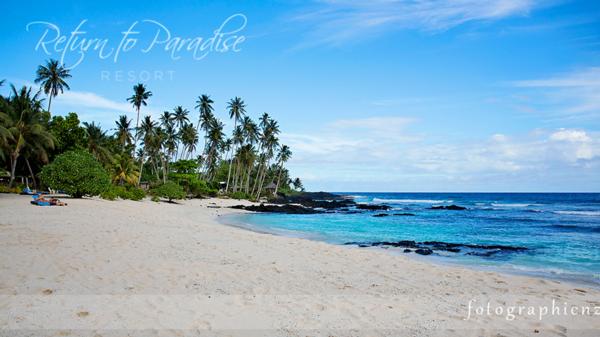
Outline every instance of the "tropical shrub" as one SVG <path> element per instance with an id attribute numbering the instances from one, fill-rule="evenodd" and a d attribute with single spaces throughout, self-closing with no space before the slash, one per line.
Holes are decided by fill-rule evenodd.
<path id="1" fill-rule="evenodd" d="M 204 180 L 194 179 L 189 182 L 189 193 L 193 194 L 195 196 L 193 197 L 211 196 L 215 197 L 218 193 L 218 190 L 214 188 L 209 187 L 207 183 Z"/>
<path id="2" fill-rule="evenodd" d="M 197 171 L 198 165 L 198 164 L 196 160 L 180 160 L 171 164 L 171 169 L 176 172 L 182 174 L 192 174 Z"/>
<path id="3" fill-rule="evenodd" d="M 216 196 L 219 190 L 211 186 L 205 181 L 198 178 L 196 174 L 172 173 L 169 176 L 170 179 L 183 187 L 186 194 L 190 194 L 197 198 L 207 196 Z"/>
<path id="4" fill-rule="evenodd" d="M 85 151 L 69 151 L 56 157 L 52 163 L 43 167 L 40 177 L 42 182 L 47 186 L 57 190 L 61 190 L 75 198 L 79 198 L 85 195 L 93 196 L 98 195 L 107 190 L 110 186 L 110 176 L 98 161 L 89 153 Z"/>
<path id="5" fill-rule="evenodd" d="M 186 195 L 183 189 L 183 187 L 176 183 L 171 181 L 167 181 L 167 182 L 156 187 L 151 190 L 151 192 L 154 196 L 163 198 L 168 199 L 169 203 L 173 200 L 183 199 Z"/>
<path id="6" fill-rule="evenodd" d="M 146 195 L 143 189 L 132 186 L 118 186 L 112 185 L 105 191 L 100 194 L 100 197 L 107 200 L 114 200 L 120 198 L 126 200 L 131 200 L 138 201 L 143 199 Z"/>
<path id="7" fill-rule="evenodd" d="M 238 192 L 230 193 L 229 196 L 234 199 L 249 199 L 252 197 L 248 194 L 240 191 Z"/>

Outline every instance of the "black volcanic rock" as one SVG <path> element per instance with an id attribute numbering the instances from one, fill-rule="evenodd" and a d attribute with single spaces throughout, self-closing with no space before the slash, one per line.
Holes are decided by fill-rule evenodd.
<path id="1" fill-rule="evenodd" d="M 339 195 L 323 192 L 304 192 L 302 193 L 287 196 L 285 195 L 280 195 L 276 198 L 270 201 L 272 204 L 299 204 L 306 207 L 315 208 L 321 208 L 329 210 L 346 208 L 355 205 L 354 201 Z"/>
<path id="2" fill-rule="evenodd" d="M 278 213 L 293 214 L 319 214 L 325 212 L 298 205 L 291 205 L 287 204 L 283 205 L 269 205 L 261 204 L 259 205 L 253 205 L 247 206 L 241 205 L 231 206 L 231 208 L 236 209 L 241 209 L 249 211 L 258 212 Z"/>
<path id="3" fill-rule="evenodd" d="M 415 250 L 415 253 L 422 255 L 430 255 L 434 252 L 430 249 L 426 248 L 420 248 Z"/>
<path id="4" fill-rule="evenodd" d="M 415 214 L 411 213 L 394 213 L 393 216 L 415 216 Z"/>
<path id="5" fill-rule="evenodd" d="M 373 217 L 385 217 L 389 216 L 389 214 L 383 213 L 378 213 L 380 214 L 375 214 L 371 216 Z"/>
<path id="6" fill-rule="evenodd" d="M 404 253 L 408 253 L 412 252 L 412 250 L 407 248 L 403 250 Z"/>
<path id="7" fill-rule="evenodd" d="M 356 208 L 358 209 L 365 210 L 387 210 L 391 209 L 391 207 L 387 205 L 380 205 L 362 204 L 356 204 Z"/>
<path id="8" fill-rule="evenodd" d="M 435 210 L 465 210 L 468 208 L 464 207 L 455 205 L 451 205 L 447 206 L 433 206 L 428 209 Z"/>
<path id="9" fill-rule="evenodd" d="M 402 240 L 398 241 L 360 242 L 349 242 L 344 244 L 349 245 L 357 245 L 360 247 L 377 247 L 386 248 L 390 247 L 403 248 L 405 253 L 409 249 L 422 250 L 421 253 L 426 252 L 429 250 L 433 253 L 442 251 L 454 253 L 464 253 L 464 255 L 471 255 L 484 257 L 488 257 L 502 253 L 519 253 L 528 251 L 527 247 L 499 245 L 461 244 L 463 243 L 452 243 L 437 241 L 416 242 L 411 240 Z M 424 255 L 431 255 L 426 253 Z"/>

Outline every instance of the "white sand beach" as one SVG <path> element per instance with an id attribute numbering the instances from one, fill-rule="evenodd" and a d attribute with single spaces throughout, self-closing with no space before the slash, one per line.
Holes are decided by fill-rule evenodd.
<path id="1" fill-rule="evenodd" d="M 0 194 L 0 335 L 71 336 L 181 336 L 572 336 L 600 336 L 600 317 L 593 312 L 600 306 L 600 292 L 575 284 L 432 264 L 404 256 L 395 256 L 379 250 L 367 250 L 257 233 L 220 224 L 217 217 L 239 211 L 213 207 L 240 204 L 237 200 L 208 199 L 183 201 L 178 204 L 90 199 L 66 199 L 67 207 L 37 207 L 29 204 L 30 197 Z M 491 314 L 477 315 L 474 308 L 489 303 Z M 553 312 L 553 300 L 560 313 Z M 506 314 L 512 309 L 515 317 Z M 540 319 L 545 307 L 548 312 Z"/>

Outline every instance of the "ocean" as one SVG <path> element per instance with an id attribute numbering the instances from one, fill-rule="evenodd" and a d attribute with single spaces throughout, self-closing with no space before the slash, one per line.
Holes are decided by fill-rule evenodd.
<path id="1" fill-rule="evenodd" d="M 578 282 L 600 286 L 600 193 L 359 193 L 345 192 L 336 194 L 351 196 L 357 203 L 384 204 L 393 207 L 388 211 L 368 211 L 356 213 L 334 213 L 301 215 L 256 213 L 230 216 L 226 221 L 252 230 L 294 237 L 299 237 L 336 244 L 410 240 L 418 242 L 433 241 L 472 245 L 499 245 L 525 247 L 526 251 L 505 251 L 488 255 L 477 255 L 461 252 L 435 251 L 429 256 L 412 255 L 439 263 L 458 264 L 499 271 L 539 276 Z M 468 208 L 465 210 L 433 210 L 429 208 L 440 205 L 458 205 Z M 384 249 L 393 254 L 403 254 L 404 249 L 392 247 L 368 248 L 356 249 Z M 392 216 L 400 213 L 409 213 L 415 216 Z M 391 216 L 379 217 L 372 216 L 386 212 Z"/>

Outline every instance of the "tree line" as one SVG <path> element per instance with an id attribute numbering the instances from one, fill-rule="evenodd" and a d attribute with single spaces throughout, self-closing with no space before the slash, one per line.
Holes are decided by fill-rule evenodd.
<path id="1" fill-rule="evenodd" d="M 224 132 L 225 124 L 215 116 L 214 102 L 209 95 L 203 94 L 198 97 L 192 113 L 184 106 L 177 106 L 169 111 L 164 111 L 157 120 L 148 115 L 142 116 L 143 111 L 154 94 L 142 83 L 136 84 L 130 97 L 126 98 L 136 113 L 135 123 L 125 114 L 118 117 L 112 130 L 103 130 L 96 122 L 81 122 L 78 115 L 72 112 L 64 116 L 51 114 L 52 99 L 70 88 L 67 82 L 71 75 L 70 71 L 54 59 L 37 68 L 35 82 L 40 85 L 39 91 L 25 85 L 19 88 L 11 84 L 9 95 L 0 95 L 0 165 L 5 168 L 9 178 L 8 185 L 13 186 L 17 183 L 16 176 L 29 177 L 34 188 L 38 188 L 39 174 L 44 166 L 63 153 L 74 150 L 84 150 L 92 154 L 110 175 L 114 186 L 139 186 L 143 181 L 155 186 L 172 180 L 187 187 L 200 184 L 207 190 L 215 191 L 220 189 L 224 193 L 254 200 L 266 195 L 268 190 L 273 192 L 303 190 L 300 178 L 291 179 L 285 165 L 292 155 L 290 148 L 279 141 L 280 128 L 278 122 L 265 112 L 255 122 L 247 113 L 247 105 L 241 97 L 233 97 L 227 104 L 227 112 L 233 124 L 231 135 Z"/>

